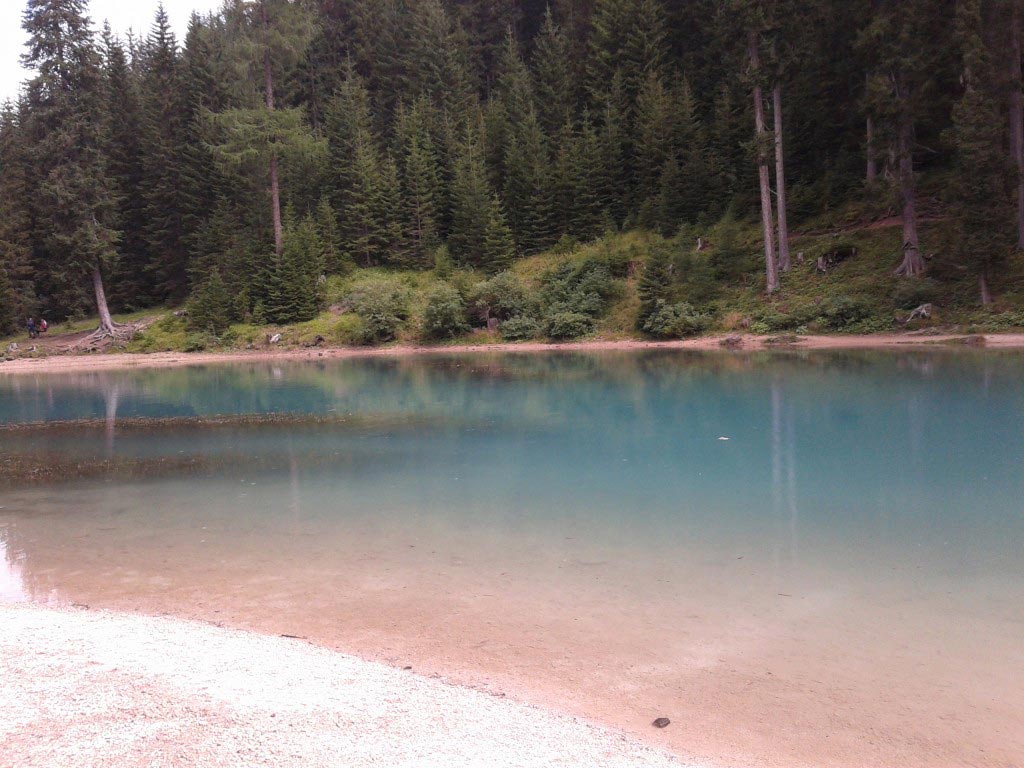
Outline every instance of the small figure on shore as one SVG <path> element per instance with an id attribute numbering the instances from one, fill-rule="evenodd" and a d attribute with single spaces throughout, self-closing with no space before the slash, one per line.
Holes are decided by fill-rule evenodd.
<path id="1" fill-rule="evenodd" d="M 27 322 L 27 327 L 29 338 L 32 339 L 36 338 L 38 334 L 37 328 L 34 319 L 30 317 Z"/>
<path id="2" fill-rule="evenodd" d="M 40 321 L 38 331 L 40 333 L 46 333 L 48 330 L 48 322 L 43 317 Z"/>

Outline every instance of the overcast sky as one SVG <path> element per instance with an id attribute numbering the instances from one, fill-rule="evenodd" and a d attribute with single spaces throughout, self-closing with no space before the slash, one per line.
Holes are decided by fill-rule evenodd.
<path id="1" fill-rule="evenodd" d="M 20 57 L 24 50 L 25 35 L 21 27 L 22 14 L 27 3 L 23 0 L 0 0 L 0 101 L 14 97 L 26 75 L 20 64 Z M 160 0 L 89 0 L 89 15 L 97 29 L 101 27 L 104 20 L 108 20 L 114 30 L 123 36 L 129 29 L 145 32 L 149 30 Z M 223 0 L 164 0 L 164 6 L 180 43 L 184 37 L 192 10 L 205 13 L 221 6 Z"/>

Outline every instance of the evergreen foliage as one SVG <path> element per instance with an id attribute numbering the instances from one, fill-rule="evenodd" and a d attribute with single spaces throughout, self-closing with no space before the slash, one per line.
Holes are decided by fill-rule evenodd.
<path id="1" fill-rule="evenodd" d="M 455 266 L 496 274 L 560 241 L 585 243 L 613 230 L 650 229 L 666 237 L 713 233 L 712 252 L 674 275 L 667 255 L 654 252 L 640 280 L 640 329 L 657 313 L 657 328 L 682 328 L 695 313 L 673 302 L 684 296 L 699 306 L 721 285 L 750 282 L 754 247 L 735 234 L 760 213 L 758 153 L 774 156 L 774 139 L 784 140 L 785 191 L 774 163 L 771 199 L 787 194 L 794 227 L 849 203 L 875 204 L 880 197 L 907 199 L 921 174 L 946 180 L 942 201 L 957 243 L 927 266 L 937 284 L 984 283 L 996 293 L 1014 251 L 1012 157 L 1006 130 L 1013 92 L 1010 40 L 1021 20 L 1010 3 L 987 0 L 909 0 L 893 3 L 792 0 L 600 0 L 546 4 L 498 0 L 364 0 L 231 2 L 208 16 L 193 16 L 180 46 L 160 8 L 147 35 L 124 43 L 108 30 L 97 36 L 88 18 L 87 0 L 25 0 L 26 62 L 36 72 L 0 117 L 0 255 L 6 322 L 43 311 L 54 319 L 88 312 L 104 280 L 113 305 L 122 310 L 204 298 L 215 276 L 227 287 L 227 315 L 287 322 L 317 312 L 321 274 L 346 274 L 356 265 L 449 270 Z M 491 315 L 529 335 L 542 313 L 535 307 Z M 768 124 L 760 139 L 754 137 L 754 86 L 760 86 Z M 864 185 L 869 119 L 877 180 Z M 776 138 L 774 95 L 783 100 L 785 124 Z M 559 332 L 583 328 L 578 318 L 561 318 Z M 543 314 L 597 315 L 567 307 Z M 910 272 L 926 269 L 921 253 Z"/>
<path id="2" fill-rule="evenodd" d="M 469 331 L 469 326 L 466 320 L 466 306 L 462 297 L 456 289 L 447 283 L 440 283 L 427 294 L 427 304 L 424 311 L 423 326 L 423 333 L 426 338 L 435 340 L 455 337 Z"/>
<path id="3" fill-rule="evenodd" d="M 222 278 L 218 269 L 213 269 L 205 280 L 193 293 L 188 304 L 188 325 L 190 329 L 218 336 L 229 326 L 233 318 L 230 309 L 232 304 L 227 287 Z"/>

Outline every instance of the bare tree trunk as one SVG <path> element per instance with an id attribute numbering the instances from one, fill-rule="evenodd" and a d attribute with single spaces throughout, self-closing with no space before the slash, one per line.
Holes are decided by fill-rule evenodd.
<path id="1" fill-rule="evenodd" d="M 754 83 L 753 89 L 757 151 L 766 271 L 766 291 L 770 295 L 777 291 L 779 286 L 777 263 L 775 257 L 773 215 L 768 160 L 766 146 L 766 133 L 763 95 L 759 80 L 760 74 L 760 65 L 756 33 L 751 32 L 748 41 L 748 50 Z"/>
<path id="2" fill-rule="evenodd" d="M 110 313 L 105 293 L 100 267 L 97 265 L 94 269 L 92 275 L 92 279 L 96 303 L 100 321 L 100 325 L 99 332 L 103 335 L 107 335 L 111 336 L 115 335 L 115 326 Z"/>
<path id="3" fill-rule="evenodd" d="M 878 173 L 878 166 L 874 142 L 874 122 L 872 116 L 868 115 L 866 118 L 866 180 L 869 185 L 876 181 Z"/>
<path id="4" fill-rule="evenodd" d="M 904 107 L 898 131 L 899 177 L 900 192 L 902 200 L 903 238 L 903 261 L 894 273 L 910 277 L 918 276 L 925 271 L 925 264 L 919 250 L 916 210 L 916 189 L 913 162 L 914 132 L 913 119 Z"/>
<path id="5" fill-rule="evenodd" d="M 276 254 L 280 256 L 283 250 L 283 235 L 280 200 L 280 192 L 278 174 L 278 159 L 276 153 L 276 149 L 272 147 L 271 151 L 269 173 L 272 210 Z M 266 108 L 271 112 L 275 110 L 272 70 L 269 46 L 264 51 L 263 61 L 264 67 Z M 269 25 L 265 5 L 260 3 L 261 19 L 265 33 L 269 35 Z"/>
<path id="6" fill-rule="evenodd" d="M 1021 58 L 1021 20 L 1019 0 L 1013 0 L 1013 10 L 1011 20 L 1010 114 L 1011 132 L 1011 146 L 1017 169 L 1017 211 L 1018 249 L 1024 250 L 1024 102 L 1021 90 L 1022 69 Z"/>
<path id="7" fill-rule="evenodd" d="M 782 101 L 781 84 L 776 82 L 773 88 L 773 110 L 776 170 L 776 197 L 778 232 L 778 268 L 783 272 L 788 272 L 791 266 L 788 232 L 786 189 L 784 163 Z"/>
<path id="8" fill-rule="evenodd" d="M 981 303 L 984 307 L 992 304 L 993 300 L 989 286 L 987 276 L 987 269 L 983 269 L 979 276 L 979 284 Z"/>
<path id="9" fill-rule="evenodd" d="M 283 250 L 283 232 L 280 201 L 280 196 L 278 174 L 278 160 L 276 154 L 272 152 L 270 160 L 270 174 L 271 198 L 275 244 L 275 252 L 279 257 Z"/>

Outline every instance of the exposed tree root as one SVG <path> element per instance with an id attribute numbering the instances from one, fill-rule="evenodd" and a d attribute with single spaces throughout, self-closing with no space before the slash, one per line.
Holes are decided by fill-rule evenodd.
<path id="1" fill-rule="evenodd" d="M 95 348 L 107 341 L 111 343 L 130 341 L 143 324 L 133 323 L 126 324 L 118 323 L 112 323 L 108 325 L 103 324 L 92 333 L 80 339 L 68 347 L 66 351 L 73 351 L 83 348 Z"/>

